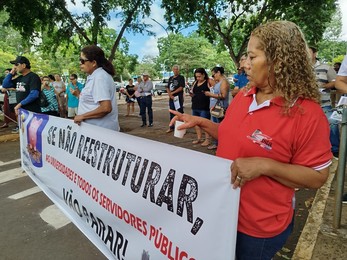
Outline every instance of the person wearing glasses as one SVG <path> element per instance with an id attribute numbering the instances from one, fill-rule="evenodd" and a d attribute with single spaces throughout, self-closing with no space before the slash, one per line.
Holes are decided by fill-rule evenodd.
<path id="1" fill-rule="evenodd" d="M 80 124 L 82 121 L 91 124 L 110 129 L 115 131 L 119 131 L 118 112 L 116 94 L 116 89 L 114 85 L 113 77 L 115 74 L 114 68 L 111 62 L 107 60 L 103 50 L 97 46 L 93 45 L 89 45 L 82 49 L 80 55 L 80 65 L 81 71 L 87 73 L 86 83 L 79 96 L 78 114 L 74 118 L 75 123 Z"/>
<path id="2" fill-rule="evenodd" d="M 8 73 L 3 82 L 3 88 L 16 88 L 16 94 L 17 104 L 14 108 L 16 115 L 18 115 L 19 107 L 37 113 L 41 113 L 40 102 L 39 96 L 41 91 L 41 81 L 39 76 L 35 73 L 30 70 L 31 66 L 30 61 L 26 57 L 22 56 L 18 56 L 15 60 L 9 62 L 14 65 L 9 74 Z M 22 74 L 14 79 L 13 77 L 17 72 Z"/>
<path id="3" fill-rule="evenodd" d="M 83 87 L 83 84 L 77 81 L 77 75 L 75 74 L 71 74 L 69 78 L 70 79 L 70 83 L 67 85 L 66 92 L 67 96 L 68 118 L 69 118 L 73 119 L 77 114 L 78 110 L 79 98 L 80 93 Z"/>

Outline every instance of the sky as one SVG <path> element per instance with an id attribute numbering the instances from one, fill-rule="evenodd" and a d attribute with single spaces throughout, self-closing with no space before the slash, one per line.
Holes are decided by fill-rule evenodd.
<path id="1" fill-rule="evenodd" d="M 162 37 L 167 37 L 167 33 L 162 27 L 166 28 L 167 24 L 164 19 L 164 11 L 160 7 L 160 1 L 158 0 L 152 5 L 151 10 L 151 14 L 150 18 L 145 19 L 146 23 L 150 24 L 153 26 L 151 30 L 156 33 L 156 36 L 150 36 L 138 34 L 128 33 L 126 32 L 124 35 L 127 39 L 129 43 L 129 54 L 137 54 L 141 60 L 145 55 L 154 56 L 159 55 L 159 51 L 157 47 L 157 40 Z M 342 17 L 342 32 L 340 38 L 342 40 L 347 41 L 347 0 L 337 0 L 338 3 L 341 9 Z M 81 0 L 76 0 L 76 7 L 69 3 L 68 10 L 74 12 L 81 13 L 88 10 L 82 5 Z M 111 19 L 108 24 L 110 28 L 114 28 L 118 32 L 120 28 L 120 23 L 115 19 Z M 181 31 L 184 35 L 188 34 L 193 29 L 189 28 Z M 162 26 L 150 19 L 152 18 L 159 22 Z"/>
<path id="2" fill-rule="evenodd" d="M 347 0 L 339 0 L 338 3 L 339 3 L 342 15 L 342 27 L 341 40 L 347 41 Z"/>

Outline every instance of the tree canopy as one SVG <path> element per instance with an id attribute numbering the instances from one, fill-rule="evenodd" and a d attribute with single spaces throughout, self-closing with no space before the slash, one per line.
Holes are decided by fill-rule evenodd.
<path id="1" fill-rule="evenodd" d="M 7 24 L 18 30 L 24 38 L 34 41 L 45 36 L 50 39 L 43 42 L 45 51 L 55 52 L 59 46 L 63 46 L 67 47 L 72 44 L 85 45 L 98 44 L 100 37 L 106 36 L 107 21 L 113 16 L 119 19 L 122 26 L 115 39 L 109 53 L 109 60 L 112 61 L 123 36 L 125 30 L 144 33 L 153 34 L 149 29 L 151 25 L 143 23 L 141 19 L 150 15 L 150 6 L 154 0 L 82 0 L 82 4 L 89 10 L 81 14 L 69 12 L 66 0 L 32 0 L 28 1 L 16 0 L 7 0 L 0 3 L 0 11 L 4 10 L 9 14 Z M 75 4 L 75 0 L 70 0 L 71 4 Z M 78 35 L 78 40 L 73 38 Z"/>
<path id="2" fill-rule="evenodd" d="M 227 1 L 223 0 L 205 0 L 197 1 L 175 0 L 162 0 L 162 6 L 166 11 L 165 16 L 170 26 L 186 24 L 198 22 L 199 32 L 213 42 L 219 43 L 221 47 L 225 46 L 228 51 L 231 58 L 237 64 L 245 49 L 252 30 L 259 25 L 267 21 L 281 19 L 289 20 L 294 22 L 300 26 L 305 34 L 308 41 L 312 44 L 317 44 L 322 38 L 323 33 L 336 8 L 336 0 L 231 0 Z"/>

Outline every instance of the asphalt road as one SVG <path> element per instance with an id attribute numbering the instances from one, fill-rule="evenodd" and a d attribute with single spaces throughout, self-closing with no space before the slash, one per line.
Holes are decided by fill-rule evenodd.
<path id="1" fill-rule="evenodd" d="M 36 186 L 26 174 L 21 171 L 19 159 L 19 141 L 14 141 L 0 143 L 0 217 L 1 221 L 0 238 L 0 259 L 106 259 L 102 254 L 53 204 Z M 169 121 L 167 94 L 154 98 L 153 106 L 154 116 L 154 128 L 140 127 L 142 122 L 138 115 L 139 110 L 135 103 L 135 114 L 128 117 L 125 116 L 126 108 L 123 96 L 119 102 L 119 118 L 122 132 L 134 135 L 214 155 L 214 151 L 210 151 L 203 147 L 191 143 L 196 136 L 193 130 L 188 131 L 184 138 L 180 139 L 174 137 L 172 133 L 165 134 Z M 295 248 L 298 238 L 307 218 L 307 214 L 316 191 L 303 189 L 296 192 L 297 201 L 294 231 L 285 246 L 274 259 L 290 259 Z M 186 95 L 185 112 L 190 113 L 190 98 Z"/>

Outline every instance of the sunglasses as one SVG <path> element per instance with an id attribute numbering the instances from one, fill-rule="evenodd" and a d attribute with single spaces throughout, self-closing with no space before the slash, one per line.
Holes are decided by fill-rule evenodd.
<path id="1" fill-rule="evenodd" d="M 71 81 L 76 79 L 74 78 L 70 78 Z"/>
<path id="2" fill-rule="evenodd" d="M 82 59 L 81 57 L 79 60 L 81 64 L 85 64 L 86 61 L 91 61 L 87 59 Z"/>

